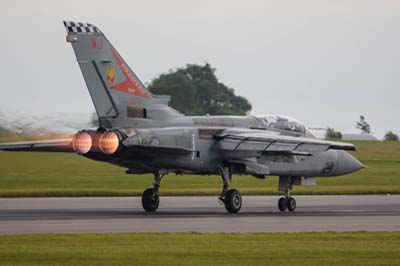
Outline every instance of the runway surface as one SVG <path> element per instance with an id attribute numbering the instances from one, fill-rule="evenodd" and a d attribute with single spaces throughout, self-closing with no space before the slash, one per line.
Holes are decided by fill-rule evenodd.
<path id="1" fill-rule="evenodd" d="M 217 197 L 162 197 L 159 210 L 155 213 L 145 213 L 141 207 L 141 199 L 137 197 L 65 198 L 0 198 L 0 234 L 55 233 L 75 233 L 92 232 L 97 233 L 110 232 L 115 233 L 128 232 L 279 232 L 328 231 L 400 231 L 400 195 L 385 196 L 373 195 L 365 196 L 296 196 L 297 208 L 294 213 L 285 212 L 281 214 L 276 207 L 278 196 L 244 196 L 242 211 L 238 214 L 227 214 L 223 206 L 218 205 Z"/>

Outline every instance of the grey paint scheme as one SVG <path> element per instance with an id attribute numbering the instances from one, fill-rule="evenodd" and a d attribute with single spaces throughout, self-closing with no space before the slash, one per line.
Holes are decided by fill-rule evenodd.
<path id="1" fill-rule="evenodd" d="M 273 175 L 296 178 L 295 184 L 312 184 L 316 182 L 307 182 L 307 177 L 325 177 L 341 175 L 356 171 L 364 167 L 359 161 L 344 150 L 356 150 L 352 144 L 317 140 L 306 130 L 301 132 L 268 126 L 265 119 L 253 116 L 206 116 L 186 117 L 168 106 L 169 97 L 152 95 L 143 85 L 101 31 L 97 32 L 72 32 L 67 30 L 67 42 L 71 43 L 101 123 L 101 127 L 96 131 L 87 131 L 93 134 L 100 134 L 105 131 L 114 131 L 120 138 L 120 147 L 116 153 L 107 155 L 95 149 L 82 156 L 95 160 L 107 162 L 127 168 L 127 173 L 138 174 L 146 173 L 167 172 L 199 174 L 221 174 L 221 166 L 228 166 L 233 173 L 252 175 L 258 178 Z M 2 144 L 0 150 L 19 151 L 72 151 L 72 144 L 64 141 L 53 141 L 45 147 L 37 142 Z M 148 97 L 113 89 L 113 85 L 127 80 L 124 69 L 138 85 Z M 114 67 L 115 81 L 108 82 L 105 72 Z M 142 111 L 142 117 L 129 117 L 129 108 Z M 122 61 L 123 67 L 117 62 L 112 49 Z M 100 42 L 93 47 L 93 40 Z"/>

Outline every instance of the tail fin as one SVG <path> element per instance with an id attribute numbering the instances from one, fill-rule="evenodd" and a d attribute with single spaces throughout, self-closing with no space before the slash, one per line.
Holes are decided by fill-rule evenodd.
<path id="1" fill-rule="evenodd" d="M 93 24 L 64 21 L 64 25 L 67 32 L 66 40 L 71 43 L 90 94 L 100 121 L 104 120 L 108 121 L 114 118 L 146 118 L 146 107 L 156 103 L 167 105 L 169 100 L 169 96 L 160 96 L 152 95 L 146 88 L 101 31 Z"/>

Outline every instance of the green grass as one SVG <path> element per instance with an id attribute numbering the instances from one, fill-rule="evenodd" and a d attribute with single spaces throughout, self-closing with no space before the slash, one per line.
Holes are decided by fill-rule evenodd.
<path id="1" fill-rule="evenodd" d="M 56 153 L 18 153 L 0 152 L 0 196 L 107 196 L 140 195 L 145 188 L 150 186 L 152 182 L 152 175 L 126 175 L 124 169 L 105 163 L 95 162 L 74 154 Z M 355 143 L 358 148 L 354 155 L 360 159 L 368 168 L 350 175 L 332 178 L 318 178 L 318 186 L 312 187 L 295 187 L 294 194 L 365 194 L 400 193 L 400 142 L 378 142 L 360 141 Z M 214 195 L 220 192 L 221 186 L 220 176 L 197 176 L 189 175 L 177 176 L 172 174 L 165 177 L 162 183 L 161 194 L 166 195 Z M 250 176 L 234 176 L 232 186 L 238 188 L 244 194 L 277 194 L 277 177 L 272 177 L 262 181 Z"/>
<path id="2" fill-rule="evenodd" d="M 216 265 L 302 265 L 310 266 L 318 265 L 358 265 L 362 266 L 375 265 L 400 265 L 400 232 L 369 233 L 365 232 L 337 233 L 328 232 L 326 233 L 255 234 L 210 234 L 186 233 L 168 234 L 164 233 L 126 234 L 87 234 L 0 236 L 0 265 L 27 265 L 31 266 L 62 265 L 74 266 L 85 265 L 109 266 L 114 265 L 157 265 L 170 266 L 189 265 L 193 266 Z"/>

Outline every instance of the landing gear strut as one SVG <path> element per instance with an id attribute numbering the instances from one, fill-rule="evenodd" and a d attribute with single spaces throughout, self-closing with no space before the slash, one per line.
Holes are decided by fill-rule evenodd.
<path id="1" fill-rule="evenodd" d="M 286 209 L 291 212 L 293 212 L 296 208 L 296 200 L 292 197 L 290 196 L 290 192 L 292 189 L 294 179 L 290 177 L 285 177 L 281 176 L 280 178 L 279 176 L 279 190 L 281 190 L 283 186 L 284 187 L 285 197 L 281 197 L 278 202 L 278 209 L 282 212 L 286 210 Z"/>
<path id="2" fill-rule="evenodd" d="M 142 205 L 143 209 L 147 212 L 154 212 L 158 209 L 160 197 L 159 193 L 159 189 L 161 181 L 164 175 L 157 172 L 154 175 L 153 188 L 148 188 L 143 192 L 142 197 Z"/>
<path id="3" fill-rule="evenodd" d="M 220 173 L 222 178 L 223 184 L 222 192 L 221 193 L 219 197 L 219 200 L 224 203 L 226 210 L 230 213 L 237 213 L 240 211 L 242 204 L 242 200 L 241 195 L 239 191 L 235 189 L 229 189 L 229 185 L 232 178 L 232 172 L 229 166 L 221 166 L 220 169 Z"/>

